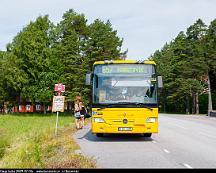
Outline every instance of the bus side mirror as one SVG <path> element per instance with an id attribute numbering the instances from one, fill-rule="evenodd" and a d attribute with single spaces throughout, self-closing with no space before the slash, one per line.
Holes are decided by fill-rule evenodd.
<path id="1" fill-rule="evenodd" d="M 163 83 L 162 76 L 157 76 L 158 86 L 158 88 L 163 88 Z"/>
<path id="2" fill-rule="evenodd" d="M 92 73 L 90 72 L 86 74 L 86 80 L 85 84 L 88 85 L 92 84 L 91 83 L 91 79 Z"/>

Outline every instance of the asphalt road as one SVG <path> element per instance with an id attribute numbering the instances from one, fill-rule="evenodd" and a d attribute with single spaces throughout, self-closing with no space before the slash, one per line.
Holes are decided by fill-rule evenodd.
<path id="1" fill-rule="evenodd" d="M 153 134 L 151 138 L 145 138 L 138 135 L 110 135 L 100 138 L 97 137 L 90 132 L 90 124 L 86 125 L 83 129 L 78 131 L 74 136 L 75 139 L 81 148 L 81 153 L 94 158 L 97 162 L 97 166 L 100 168 L 190 168 L 216 168 L 216 118 L 204 116 L 180 115 L 159 114 L 159 134 Z"/>

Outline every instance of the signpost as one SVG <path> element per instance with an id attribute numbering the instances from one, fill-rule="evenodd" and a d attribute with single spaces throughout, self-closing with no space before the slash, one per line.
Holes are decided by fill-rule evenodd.
<path id="1" fill-rule="evenodd" d="M 61 83 L 57 84 L 55 84 L 55 91 L 59 93 L 66 91 L 65 90 L 65 85 L 64 85 Z"/>
<path id="2" fill-rule="evenodd" d="M 53 101 L 52 112 L 56 112 L 57 113 L 56 116 L 57 114 L 56 121 L 56 126 L 55 133 L 57 136 L 58 122 L 58 118 L 59 112 L 64 112 L 64 106 L 65 96 L 61 96 L 61 93 L 65 92 L 65 85 L 64 85 L 61 83 L 57 84 L 55 84 L 55 92 L 57 92 L 58 96 L 54 96 L 53 99 Z"/>

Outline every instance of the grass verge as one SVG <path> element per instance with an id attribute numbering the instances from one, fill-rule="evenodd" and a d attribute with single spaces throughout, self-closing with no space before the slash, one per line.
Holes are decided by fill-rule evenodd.
<path id="1" fill-rule="evenodd" d="M 6 148 L 7 148 L 9 144 L 8 145 L 8 140 L 6 138 L 4 134 L 5 134 L 5 131 L 2 129 L 0 129 L 0 159 L 4 156 Z"/>
<path id="2" fill-rule="evenodd" d="M 55 121 L 55 115 L 44 116 L 44 115 L 38 116 L 40 115 L 18 115 L 14 116 L 10 115 L 0 116 L 0 167 L 3 168 L 95 168 L 96 164 L 95 160 L 82 155 L 75 152 L 79 147 L 75 142 L 72 137 L 72 135 L 75 131 L 73 120 L 70 116 L 65 116 L 59 117 L 59 128 L 57 137 L 54 133 Z"/>

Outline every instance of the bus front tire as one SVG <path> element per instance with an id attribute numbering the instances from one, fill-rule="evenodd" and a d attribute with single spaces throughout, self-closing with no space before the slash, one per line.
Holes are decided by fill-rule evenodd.
<path id="1" fill-rule="evenodd" d="M 143 136 L 146 137 L 151 137 L 152 133 L 144 133 Z"/>
<path id="2" fill-rule="evenodd" d="M 104 134 L 102 133 L 96 133 L 96 136 L 99 137 L 103 137 Z"/>

